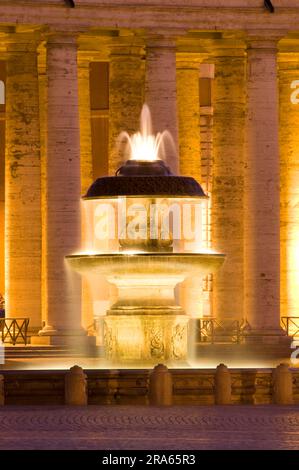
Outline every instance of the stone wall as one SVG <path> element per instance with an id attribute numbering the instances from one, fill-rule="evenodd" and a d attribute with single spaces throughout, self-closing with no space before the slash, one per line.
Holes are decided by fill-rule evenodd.
<path id="1" fill-rule="evenodd" d="M 88 384 L 88 404 L 93 405 L 143 405 L 148 404 L 149 370 L 87 370 Z M 10 405 L 60 405 L 64 403 L 64 379 L 66 371 L 1 371 L 5 378 L 5 404 Z M 215 370 L 208 369 L 202 370 L 193 370 L 182 369 L 171 371 L 173 378 L 173 405 L 209 405 L 214 404 L 214 382 Z M 232 369 L 231 373 L 232 389 L 232 404 L 269 404 L 272 400 L 271 396 L 272 388 L 271 381 L 272 369 Z M 293 369 L 293 387 L 294 403 L 299 405 L 299 370 Z"/>

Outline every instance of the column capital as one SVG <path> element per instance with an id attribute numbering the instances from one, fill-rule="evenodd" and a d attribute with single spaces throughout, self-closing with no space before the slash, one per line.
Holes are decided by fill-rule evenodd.
<path id="1" fill-rule="evenodd" d="M 81 52 L 83 51 L 78 51 L 77 57 L 77 61 L 78 79 L 80 80 L 85 79 L 83 80 L 88 80 L 88 87 L 89 85 L 90 65 L 92 61 L 92 57 L 87 51 Z"/>
<path id="2" fill-rule="evenodd" d="M 86 51 L 78 50 L 78 68 L 81 69 L 89 69 L 90 63 L 91 61 L 92 63 L 92 54 L 88 51 Z"/>
<path id="3" fill-rule="evenodd" d="M 234 58 L 243 58 L 245 55 L 246 49 L 246 45 L 236 47 L 232 47 L 231 45 L 227 46 L 220 44 L 220 45 L 215 47 L 211 52 L 211 56 L 212 56 L 214 60 L 229 58 L 229 59 Z"/>
<path id="4" fill-rule="evenodd" d="M 277 51 L 278 47 L 278 43 L 285 35 L 285 31 L 265 31 L 255 30 L 253 31 L 247 32 L 245 40 L 247 46 L 247 50 L 251 50 L 255 49 L 257 50 L 272 51 Z"/>
<path id="5" fill-rule="evenodd" d="M 289 74 L 294 73 L 298 76 L 299 60 L 299 52 L 293 52 L 295 51 L 287 53 L 285 52 L 278 52 L 278 57 L 279 71 L 285 71 L 289 73 Z"/>
<path id="6" fill-rule="evenodd" d="M 178 53 L 176 56 L 176 63 L 178 68 L 180 69 L 193 70 L 198 70 L 199 72 L 200 64 L 202 63 L 203 59 L 202 55 L 191 53 Z"/>
<path id="7" fill-rule="evenodd" d="M 143 49 L 143 45 L 140 38 L 133 37 L 127 36 L 129 37 L 120 37 L 114 38 L 110 40 L 108 46 L 110 50 L 109 57 L 122 57 L 127 56 L 136 57 L 140 57 Z"/>
<path id="8" fill-rule="evenodd" d="M 6 46 L 6 50 L 7 54 L 14 53 L 35 52 L 39 44 L 42 40 L 41 33 L 40 31 L 32 31 L 30 32 L 15 32 L 7 35 L 5 40 Z"/>
<path id="9" fill-rule="evenodd" d="M 166 49 L 177 49 L 177 37 L 178 35 L 173 32 L 167 31 L 147 31 L 144 36 L 145 44 L 147 49 L 157 49 L 161 48 Z"/>
<path id="10" fill-rule="evenodd" d="M 79 32 L 71 31 L 65 31 L 67 32 L 59 31 L 51 31 L 45 34 L 46 41 L 46 48 L 48 49 L 62 46 L 64 48 L 78 48 L 78 37 L 80 33 Z"/>

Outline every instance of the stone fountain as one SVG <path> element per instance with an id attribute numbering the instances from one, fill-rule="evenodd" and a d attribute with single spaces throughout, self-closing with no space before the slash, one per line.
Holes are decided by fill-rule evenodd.
<path id="1" fill-rule="evenodd" d="M 137 141 L 137 151 L 131 140 L 131 159 L 118 169 L 115 176 L 98 178 L 92 185 L 83 198 L 90 234 L 88 249 L 84 252 L 67 256 L 68 263 L 77 272 L 99 282 L 104 277 L 115 289 L 114 299 L 104 318 L 104 343 L 106 357 L 112 364 L 138 366 L 148 366 L 161 362 L 170 365 L 181 365 L 187 360 L 188 342 L 188 317 L 177 301 L 176 287 L 188 277 L 197 277 L 200 284 L 203 277 L 216 271 L 224 261 L 224 255 L 213 252 L 205 248 L 202 239 L 202 213 L 207 198 L 198 182 L 191 177 L 173 175 L 163 160 L 157 158 L 163 134 L 158 135 L 158 141 L 150 134 L 149 117 Z M 150 137 L 154 158 L 149 158 L 148 148 L 141 145 L 143 155 L 138 152 L 139 144 Z"/>

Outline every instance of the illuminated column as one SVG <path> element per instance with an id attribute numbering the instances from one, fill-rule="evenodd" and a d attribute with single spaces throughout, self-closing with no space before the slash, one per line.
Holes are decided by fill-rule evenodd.
<path id="1" fill-rule="evenodd" d="M 201 182 L 200 136 L 200 107 L 199 84 L 199 60 L 192 57 L 195 54 L 178 54 L 177 61 L 177 99 L 178 111 L 179 133 L 179 158 L 180 174 L 193 177 L 199 182 Z"/>
<path id="2" fill-rule="evenodd" d="M 117 143 L 120 132 L 125 131 L 131 134 L 139 130 L 139 121 L 142 105 L 143 72 L 140 52 L 141 48 L 137 45 L 129 45 L 124 39 L 121 43 L 119 38 L 117 43 L 111 46 L 109 69 L 109 174 L 114 175 L 116 171 L 123 162 L 124 158 Z"/>
<path id="3" fill-rule="evenodd" d="M 220 320 L 243 318 L 243 251 L 243 171 L 245 101 L 246 97 L 245 88 L 245 55 L 244 48 L 224 49 L 215 50 L 215 76 L 213 84 L 213 156 L 212 179 L 212 193 L 211 197 L 212 211 L 211 215 L 212 247 L 217 251 L 226 254 L 226 261 L 218 272 L 214 275 L 213 308 L 213 315 Z"/>
<path id="4" fill-rule="evenodd" d="M 247 80 L 248 103 L 246 131 L 245 192 L 244 245 L 245 273 L 245 312 L 252 329 L 252 337 L 257 341 L 263 342 L 265 336 L 268 341 L 278 342 L 281 333 L 280 325 L 280 198 L 279 144 L 278 139 L 278 118 L 277 45 L 277 39 L 268 37 L 253 37 L 248 39 L 248 75 Z"/>
<path id="5" fill-rule="evenodd" d="M 47 205 L 46 190 L 46 167 L 47 151 L 46 147 L 47 133 L 47 82 L 46 59 L 46 51 L 44 43 L 41 43 L 38 50 L 38 71 L 39 93 L 39 105 L 40 127 L 40 143 L 41 165 L 41 207 L 42 241 L 41 278 L 42 282 L 41 299 L 42 319 L 43 323 L 46 319 L 47 304 L 46 287 L 46 252 L 44 244 L 47 236 L 46 227 L 46 209 Z"/>
<path id="6" fill-rule="evenodd" d="M 4 249 L 5 243 L 5 176 L 5 165 L 2 164 L 0 175 L 0 292 L 4 297 L 5 291 L 5 253 Z M 0 161 L 5 162 L 5 82 L 5 76 L 1 78 L 3 78 L 4 80 L 0 80 Z M 5 57 L 6 47 L 4 42 L 3 45 L 3 52 L 2 50 L 3 58 Z"/>
<path id="7" fill-rule="evenodd" d="M 200 66 L 200 71 L 199 75 L 201 80 L 200 87 L 205 80 L 205 94 L 204 99 L 205 101 L 200 103 L 200 133 L 201 167 L 201 184 L 204 190 L 207 194 L 211 194 L 212 182 L 213 144 L 213 111 L 214 113 L 212 98 L 213 100 L 212 94 L 215 72 L 215 65 L 210 63 L 202 63 Z M 211 238 L 209 233 L 208 241 Z M 206 224 L 210 226 L 210 221 Z M 210 61 L 214 60 L 211 57 Z"/>
<path id="8" fill-rule="evenodd" d="M 38 87 L 37 56 L 36 50 L 39 38 L 34 33 L 14 34 L 8 41 L 7 46 L 6 117 L 6 152 L 5 175 L 5 243 L 6 271 L 5 277 L 6 317 L 30 317 L 30 327 L 33 331 L 41 328 L 41 187 L 39 110 Z"/>
<path id="9" fill-rule="evenodd" d="M 47 178 L 47 211 L 46 218 L 47 230 L 46 253 L 47 293 L 47 322 L 45 328 L 39 333 L 48 337 L 49 342 L 55 344 L 64 343 L 70 335 L 79 335 L 84 334 L 81 324 L 81 283 L 79 277 L 71 272 L 67 267 L 64 256 L 75 252 L 80 248 L 81 242 L 80 200 L 81 190 L 80 167 L 80 140 L 78 94 L 77 63 L 77 41 L 75 35 L 57 33 L 49 36 L 47 43 L 48 102 Z M 74 344 L 78 345 L 78 339 L 74 339 Z"/>
<path id="10" fill-rule="evenodd" d="M 200 103 L 200 131 L 201 153 L 201 186 L 209 198 L 207 202 L 207 208 L 205 216 L 205 224 L 206 248 L 212 248 L 211 237 L 211 206 L 212 184 L 213 149 L 213 117 L 212 94 L 215 65 L 210 63 L 203 63 L 200 67 L 200 87 L 205 81 L 205 92 L 202 98 L 203 102 Z M 203 298 L 203 304 L 202 308 L 204 316 L 213 316 L 213 275 L 210 274 L 204 278 L 202 298 Z"/>
<path id="11" fill-rule="evenodd" d="M 168 156 L 167 163 L 175 174 L 179 174 L 178 141 L 177 97 L 176 86 L 176 44 L 174 39 L 167 38 L 160 36 L 155 37 L 148 36 L 146 40 L 146 69 L 145 92 L 145 101 L 149 106 L 152 114 L 153 128 L 155 133 L 167 130 L 171 133 L 174 143 L 174 148 L 168 147 L 167 152 Z"/>
<path id="12" fill-rule="evenodd" d="M 91 116 L 90 93 L 90 57 L 88 52 L 82 51 L 78 51 L 78 78 L 79 100 L 80 134 L 80 152 L 81 174 L 81 195 L 85 195 L 93 180 L 92 142 L 91 137 Z M 88 328 L 92 325 L 94 320 L 93 313 L 93 308 L 89 285 L 86 279 L 82 278 L 82 322 L 84 327 Z M 86 229 L 84 216 L 82 219 L 82 245 L 85 246 Z"/>
<path id="13" fill-rule="evenodd" d="M 199 85 L 199 62 L 198 58 L 194 58 L 194 54 L 177 54 L 177 69 L 176 73 L 177 83 L 177 98 L 179 133 L 179 160 L 180 174 L 193 177 L 199 182 L 201 182 L 200 138 L 200 108 Z M 180 286 L 180 303 L 187 314 L 194 317 L 202 316 L 202 279 L 191 277 L 185 280 Z"/>
<path id="14" fill-rule="evenodd" d="M 79 100 L 80 133 L 81 175 L 81 191 L 82 195 L 86 193 L 87 190 L 93 181 L 92 145 L 91 136 L 91 117 L 90 94 L 90 59 L 88 53 L 79 50 L 78 55 L 78 78 Z"/>
<path id="15" fill-rule="evenodd" d="M 297 52 L 287 53 L 283 52 L 280 56 L 279 69 L 280 99 L 280 175 L 281 193 L 280 198 L 281 204 L 280 208 L 281 232 L 281 316 L 298 316 L 299 294 L 299 182 L 299 135 L 298 131 L 299 125 L 299 51 Z"/>

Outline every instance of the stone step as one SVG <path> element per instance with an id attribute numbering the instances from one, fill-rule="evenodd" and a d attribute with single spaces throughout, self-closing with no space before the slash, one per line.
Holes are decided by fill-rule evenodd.
<path id="1" fill-rule="evenodd" d="M 265 344 L 231 343 L 213 343 L 215 344 L 200 342 L 195 345 L 194 349 L 198 358 L 211 358 L 219 360 L 222 358 L 227 360 L 230 359 L 247 359 L 251 358 L 264 359 L 278 358 L 280 359 L 284 358 L 286 359 L 290 358 L 291 350 L 288 345 L 280 344 Z"/>
<path id="2" fill-rule="evenodd" d="M 5 343 L 5 349 L 14 351 L 15 350 L 21 350 L 25 349 L 29 351 L 30 350 L 35 350 L 39 349 L 44 351 L 56 349 L 57 350 L 66 350 L 70 348 L 66 346 L 40 345 L 32 345 L 28 344 L 28 345 L 21 344 L 17 344 L 13 345 L 8 343 Z"/>
<path id="3" fill-rule="evenodd" d="M 29 358 L 52 357 L 99 357 L 102 352 L 102 348 L 98 347 L 89 348 L 85 350 L 83 348 L 82 350 L 65 346 L 41 346 L 9 345 L 5 345 L 5 358 Z"/>

